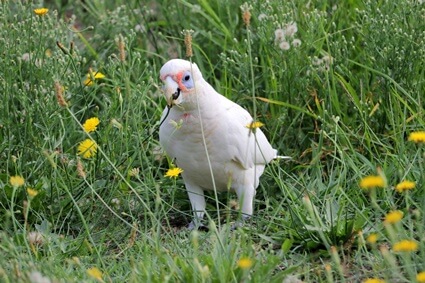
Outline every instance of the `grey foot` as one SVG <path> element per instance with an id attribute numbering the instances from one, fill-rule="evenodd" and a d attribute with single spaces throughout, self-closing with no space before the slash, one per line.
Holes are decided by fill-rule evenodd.
<path id="1" fill-rule="evenodd" d="M 236 230 L 236 229 L 244 226 L 245 222 L 251 218 L 251 216 L 247 215 L 242 215 L 242 219 L 241 220 L 237 220 L 236 222 L 231 225 L 230 230 L 232 231 Z"/>
<path id="2" fill-rule="evenodd" d="M 204 231 L 208 231 L 209 229 L 208 227 L 203 224 L 199 222 L 195 222 L 194 220 L 190 222 L 187 228 L 188 228 L 189 232 L 190 231 L 197 229 L 196 230 Z"/>

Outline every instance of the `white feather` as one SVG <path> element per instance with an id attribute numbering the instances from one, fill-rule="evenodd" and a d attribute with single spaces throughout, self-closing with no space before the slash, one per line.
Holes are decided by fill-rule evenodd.
<path id="1" fill-rule="evenodd" d="M 195 221 L 192 225 L 192 229 L 203 216 L 205 209 L 205 201 L 203 195 L 203 190 L 214 190 L 206 154 L 209 153 L 216 189 L 220 191 L 225 191 L 230 188 L 236 192 L 241 202 L 242 213 L 249 217 L 252 213 L 253 198 L 265 165 L 278 156 L 277 152 L 270 144 L 260 128 L 253 130 L 246 127 L 253 122 L 252 116 L 242 107 L 216 92 L 202 77 L 202 75 L 196 65 L 184 60 L 175 59 L 166 63 L 162 68 L 160 74 L 163 81 L 170 77 L 175 77 L 179 73 L 192 70 L 192 75 L 194 79 L 194 89 L 182 93 L 171 109 L 168 116 L 160 128 L 160 142 L 168 155 L 175 160 L 177 165 L 184 170 L 182 174 L 195 215 Z M 204 146 L 201 129 L 200 118 L 203 126 L 207 151 Z M 163 119 L 168 109 L 164 109 Z"/>

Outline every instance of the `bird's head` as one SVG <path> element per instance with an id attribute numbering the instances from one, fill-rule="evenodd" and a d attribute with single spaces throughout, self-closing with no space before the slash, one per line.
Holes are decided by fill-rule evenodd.
<path id="1" fill-rule="evenodd" d="M 163 65 L 160 71 L 160 79 L 164 82 L 163 90 L 165 94 L 167 102 L 168 107 L 172 107 L 174 105 L 178 105 L 190 103 L 194 101 L 195 85 L 202 78 L 202 74 L 196 64 L 185 60 L 179 59 L 172 59 Z"/>

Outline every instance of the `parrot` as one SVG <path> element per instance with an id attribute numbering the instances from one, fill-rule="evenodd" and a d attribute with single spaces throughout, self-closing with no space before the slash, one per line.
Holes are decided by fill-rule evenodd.
<path id="1" fill-rule="evenodd" d="M 159 141 L 166 154 L 182 169 L 181 173 L 188 195 L 194 217 L 187 227 L 191 230 L 201 228 L 206 206 L 204 190 L 215 190 L 219 192 L 231 190 L 236 193 L 240 206 L 242 222 L 251 217 L 253 213 L 253 203 L 260 176 L 263 174 L 266 165 L 272 160 L 279 157 L 261 129 L 252 127 L 254 121 L 248 111 L 219 93 L 204 79 L 196 63 L 181 59 L 171 59 L 163 65 L 160 71 L 160 79 L 163 83 L 163 90 L 167 104 L 162 114 L 159 132 Z"/>

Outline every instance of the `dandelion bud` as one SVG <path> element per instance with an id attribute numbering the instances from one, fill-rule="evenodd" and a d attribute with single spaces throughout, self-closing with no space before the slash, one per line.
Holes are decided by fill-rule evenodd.
<path id="1" fill-rule="evenodd" d="M 59 105 L 59 106 L 63 107 L 67 107 L 68 105 L 63 95 L 63 86 L 57 81 L 55 81 L 54 84 L 56 98 Z"/>
<path id="2" fill-rule="evenodd" d="M 186 49 L 186 57 L 190 57 L 189 58 L 193 56 L 192 47 L 192 35 L 194 31 L 192 30 L 183 30 L 184 38 L 184 42 Z"/>
<path id="3" fill-rule="evenodd" d="M 78 176 L 79 176 L 84 179 L 86 178 L 86 174 L 84 170 L 84 167 L 80 159 L 78 159 L 77 162 L 77 172 Z"/>
<path id="4" fill-rule="evenodd" d="M 128 176 L 133 177 L 139 177 L 140 169 L 141 168 L 132 168 L 130 171 L 129 169 Z"/>
<path id="5" fill-rule="evenodd" d="M 119 122 L 114 118 L 112 120 L 111 118 L 110 124 L 114 127 L 118 129 L 122 129 L 122 127 L 123 127 L 121 123 Z"/>

